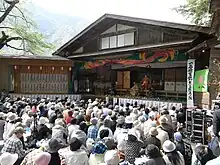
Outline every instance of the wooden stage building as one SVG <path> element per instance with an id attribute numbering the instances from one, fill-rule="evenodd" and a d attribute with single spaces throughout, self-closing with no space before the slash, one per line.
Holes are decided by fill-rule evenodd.
<path id="1" fill-rule="evenodd" d="M 0 88 L 1 92 L 3 89 L 9 93 L 30 94 L 66 94 L 71 93 L 72 87 L 72 83 L 71 79 L 73 63 L 71 60 L 57 56 L 32 56 L 28 55 L 24 56 L 0 55 L 0 71 L 1 75 Z"/>
<path id="2" fill-rule="evenodd" d="M 153 99 L 158 98 L 162 100 L 173 100 L 182 102 L 186 101 L 187 92 L 187 60 L 192 58 L 197 60 L 195 70 L 200 70 L 209 66 L 210 53 L 213 49 L 210 47 L 196 47 L 205 41 L 209 41 L 214 37 L 210 32 L 210 28 L 160 21 L 138 18 L 109 14 L 105 14 L 86 28 L 56 51 L 54 55 L 65 57 L 74 61 L 73 75 L 74 89 L 74 93 L 86 94 L 89 93 L 97 95 L 104 95 L 109 94 L 109 88 L 116 88 L 116 95 L 122 95 L 127 96 L 131 95 L 131 88 L 136 84 L 140 90 L 139 96 L 144 96 L 151 98 L 149 95 L 149 88 L 142 90 L 143 80 L 146 75 L 149 82 L 153 88 L 154 92 Z M 196 93 L 197 101 L 197 105 L 201 103 L 203 93 Z M 209 104 L 209 98 L 206 104 Z"/>

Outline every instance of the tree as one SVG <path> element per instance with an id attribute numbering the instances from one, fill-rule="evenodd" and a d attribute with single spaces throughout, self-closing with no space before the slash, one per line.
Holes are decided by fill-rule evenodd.
<path id="1" fill-rule="evenodd" d="M 174 9 L 175 10 L 179 13 L 186 17 L 186 18 L 191 20 L 192 23 L 199 25 L 208 25 L 210 22 L 211 18 L 211 14 L 209 12 L 209 0 L 187 0 L 186 4 L 180 6 Z"/>
<path id="2" fill-rule="evenodd" d="M 0 28 L 1 32 L 0 43 L 0 50 L 1 50 L 6 47 L 20 51 L 24 51 L 33 54 L 41 54 L 45 52 L 45 50 L 54 48 L 53 47 L 53 45 L 45 41 L 45 39 L 44 35 L 40 33 L 37 26 L 33 20 L 29 17 L 27 16 L 31 14 L 21 5 L 24 5 L 24 1 L 20 0 L 0 0 L 0 14 L 1 12 L 0 21 Z"/>

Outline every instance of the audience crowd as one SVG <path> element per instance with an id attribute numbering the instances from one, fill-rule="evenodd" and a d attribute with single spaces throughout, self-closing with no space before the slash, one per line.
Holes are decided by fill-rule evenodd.
<path id="1" fill-rule="evenodd" d="M 138 104 L 114 105 L 98 99 L 85 101 L 84 100 L 78 101 L 57 98 L 53 100 L 49 98 L 40 99 L 18 98 L 14 100 L 5 97 L 0 103 L 0 144 L 1 150 L 0 165 L 119 165 L 128 165 L 132 164 L 139 165 L 208 165 L 216 165 L 220 163 L 219 155 L 214 155 L 211 147 L 199 144 L 192 149 L 191 145 L 185 139 L 184 130 L 186 114 L 186 108 L 177 109 L 174 107 L 171 109 L 151 107 L 147 107 Z"/>

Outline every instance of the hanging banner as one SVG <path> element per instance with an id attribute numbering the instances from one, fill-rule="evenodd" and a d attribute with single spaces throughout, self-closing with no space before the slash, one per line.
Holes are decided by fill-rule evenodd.
<path id="1" fill-rule="evenodd" d="M 207 69 L 203 69 L 205 70 L 200 70 L 195 72 L 194 85 L 194 91 L 197 92 L 208 92 L 208 78 L 209 70 Z"/>
<path id="2" fill-rule="evenodd" d="M 193 91 L 194 80 L 195 64 L 195 59 L 189 59 L 187 62 L 187 108 L 195 107 L 194 106 Z"/>

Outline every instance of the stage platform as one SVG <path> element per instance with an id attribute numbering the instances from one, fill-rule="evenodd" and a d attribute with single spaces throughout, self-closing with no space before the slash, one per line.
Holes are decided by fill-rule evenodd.
<path id="1" fill-rule="evenodd" d="M 81 95 L 79 94 L 9 94 L 10 98 L 14 99 L 15 98 L 20 97 L 20 98 L 24 97 L 28 98 L 27 97 L 32 99 L 36 99 L 38 97 L 43 98 L 47 98 L 56 99 L 54 98 L 58 97 L 62 99 L 66 98 L 67 97 L 72 100 L 79 100 L 81 99 Z"/>

